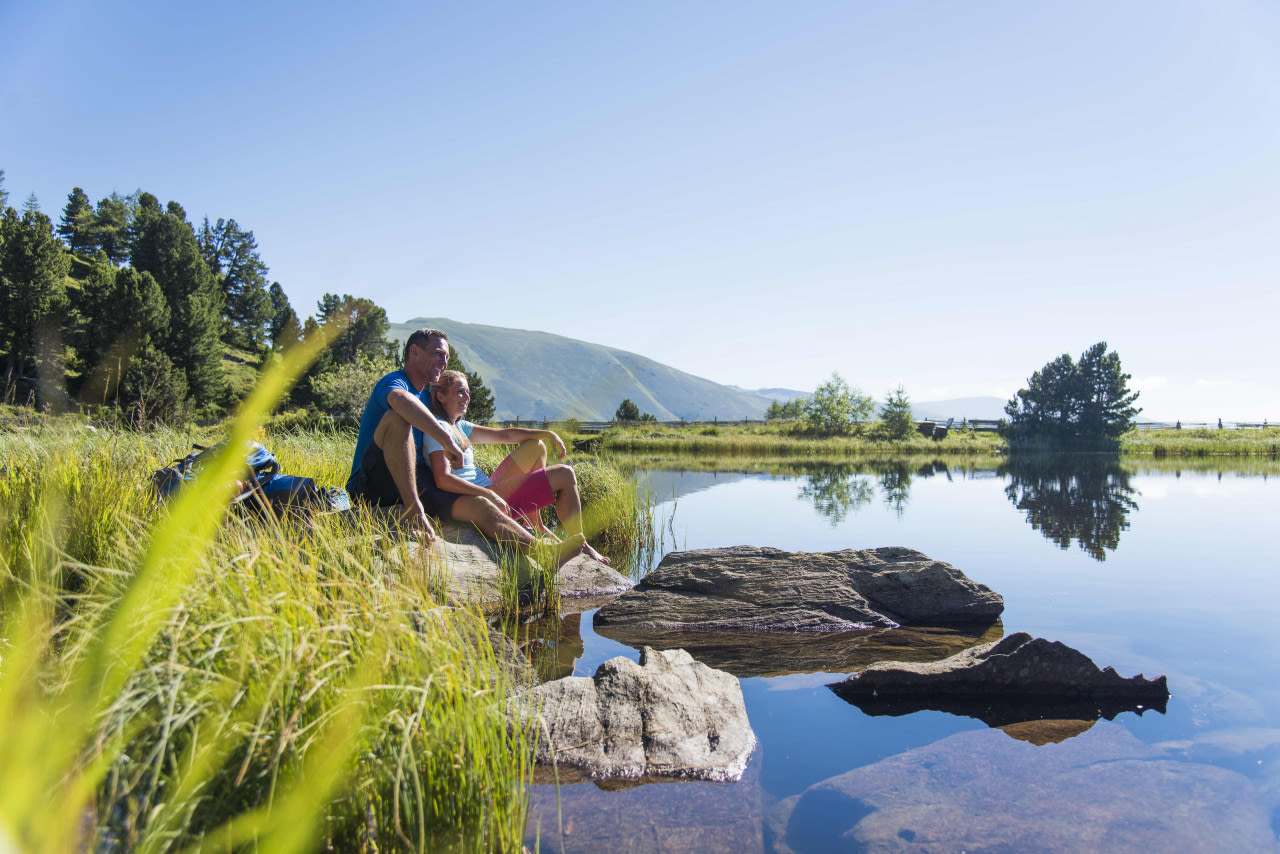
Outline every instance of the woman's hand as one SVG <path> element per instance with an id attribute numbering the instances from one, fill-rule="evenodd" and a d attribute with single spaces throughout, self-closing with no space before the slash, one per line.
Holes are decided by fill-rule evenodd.
<path id="1" fill-rule="evenodd" d="M 545 431 L 547 437 L 555 447 L 557 458 L 562 460 L 566 457 L 567 450 L 565 445 L 561 438 L 553 431 Z"/>
<path id="2" fill-rule="evenodd" d="M 483 495 L 493 503 L 505 514 L 514 518 L 512 510 L 505 500 L 495 491 L 491 489 L 485 489 Z"/>

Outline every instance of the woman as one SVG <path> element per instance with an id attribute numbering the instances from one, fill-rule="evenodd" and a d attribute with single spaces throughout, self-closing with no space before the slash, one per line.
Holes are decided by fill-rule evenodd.
<path id="1" fill-rule="evenodd" d="M 558 458 L 563 459 L 567 451 L 563 442 L 554 431 L 519 428 L 496 429 L 474 424 L 463 419 L 470 401 L 469 387 L 465 374 L 447 369 L 431 387 L 430 408 L 442 423 L 454 431 L 456 440 L 464 453 L 463 467 L 452 469 L 441 444 L 429 436 L 423 436 L 422 453 L 430 467 L 437 489 L 449 493 L 486 497 L 514 519 L 524 519 L 547 538 L 555 539 L 542 523 L 539 510 L 552 504 L 568 536 L 565 544 L 581 540 L 581 553 L 607 564 L 611 561 L 592 547 L 585 537 L 582 526 L 581 500 L 573 467 L 561 464 L 547 466 L 547 441 L 554 445 Z M 520 443 L 489 477 L 475 465 L 472 444 L 507 444 Z"/>

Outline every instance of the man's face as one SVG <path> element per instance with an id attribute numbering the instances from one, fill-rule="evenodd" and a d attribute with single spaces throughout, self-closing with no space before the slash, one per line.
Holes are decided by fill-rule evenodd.
<path id="1" fill-rule="evenodd" d="M 425 366 L 427 370 L 429 383 L 434 383 L 438 380 L 441 373 L 447 366 L 449 354 L 449 348 L 447 340 L 433 335 L 423 346 Z"/>

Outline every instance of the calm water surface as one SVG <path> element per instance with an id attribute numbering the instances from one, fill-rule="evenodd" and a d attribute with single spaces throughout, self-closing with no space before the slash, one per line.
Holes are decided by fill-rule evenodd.
<path id="1" fill-rule="evenodd" d="M 1280 585 L 1280 464 L 1245 460 L 1197 467 L 1078 457 L 1010 468 L 932 463 L 875 467 L 814 467 L 791 474 L 641 471 L 669 524 L 667 550 L 750 544 L 809 552 L 903 544 L 951 564 L 1000 593 L 1006 602 L 1000 629 L 1061 641 L 1125 676 L 1166 674 L 1172 695 L 1164 713 L 1128 711 L 1104 720 L 997 729 L 973 718 L 932 711 L 870 717 L 824 687 L 851 671 L 838 658 L 815 673 L 763 661 L 757 672 L 785 674 L 740 678 L 747 711 L 760 743 L 741 782 L 730 784 L 675 782 L 626 785 L 535 786 L 528 839 L 548 851 L 1263 851 L 1280 851 L 1280 624 L 1276 606 Z M 560 650 L 562 674 L 589 675 L 607 658 L 639 653 L 593 632 L 590 612 L 568 618 Z"/>

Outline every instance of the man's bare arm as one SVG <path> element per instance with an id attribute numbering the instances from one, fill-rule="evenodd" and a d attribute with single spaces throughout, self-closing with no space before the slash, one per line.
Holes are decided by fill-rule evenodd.
<path id="1" fill-rule="evenodd" d="M 445 428 L 416 396 L 401 388 L 395 388 L 387 396 L 388 406 L 407 422 L 433 438 L 442 445 L 451 465 L 460 468 L 463 464 L 463 455 L 453 435 Z"/>

